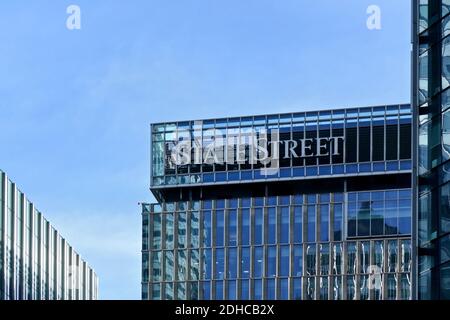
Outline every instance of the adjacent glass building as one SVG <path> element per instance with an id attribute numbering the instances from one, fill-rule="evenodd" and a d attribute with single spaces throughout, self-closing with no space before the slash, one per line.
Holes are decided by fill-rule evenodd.
<path id="1" fill-rule="evenodd" d="M 26 197 L 7 176 L 0 170 L 0 300 L 92 300 L 98 298 L 98 279 L 95 273 L 67 242 L 51 225 Z"/>
<path id="2" fill-rule="evenodd" d="M 450 161 L 450 36 L 450 0 L 413 0 L 413 89 L 412 100 L 414 119 L 414 137 L 415 141 L 414 170 L 415 187 L 414 194 L 417 199 L 414 212 L 417 225 L 414 230 L 418 235 L 414 237 L 417 241 L 413 249 L 417 249 L 418 267 L 417 273 L 418 283 L 417 298 L 422 299 L 450 299 L 450 179 L 449 175 Z"/>
<path id="3" fill-rule="evenodd" d="M 142 260 L 142 299 L 294 299 L 312 300 L 375 299 L 404 300 L 412 298 L 412 267 L 413 257 L 411 241 L 412 226 L 411 153 L 411 109 L 408 104 L 348 109 L 152 124 L 151 129 L 152 143 L 151 190 L 159 203 L 142 204 L 143 231 Z"/>

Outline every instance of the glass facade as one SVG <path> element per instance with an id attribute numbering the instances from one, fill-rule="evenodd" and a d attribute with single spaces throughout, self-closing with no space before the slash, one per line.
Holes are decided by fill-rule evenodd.
<path id="1" fill-rule="evenodd" d="M 411 295 L 411 252 L 410 221 L 404 226 L 401 203 L 405 201 L 411 202 L 411 189 L 385 191 L 300 195 L 254 199 L 239 199 L 194 201 L 143 205 L 144 230 L 143 247 L 152 249 L 144 251 L 144 261 L 151 261 L 150 268 L 143 268 L 144 294 L 151 291 L 151 296 L 144 295 L 144 299 L 261 299 L 396 299 L 409 299 Z M 345 226 L 342 216 L 342 208 L 349 208 L 354 198 L 364 198 L 368 195 L 380 202 L 379 206 L 367 209 L 363 204 L 357 215 L 356 229 L 362 229 L 365 236 L 355 235 L 342 237 L 343 230 L 352 230 L 354 222 L 349 220 Z M 162 227 L 161 220 L 176 224 L 165 232 L 164 240 L 160 238 Z M 185 216 L 196 217 L 185 224 Z M 371 225 L 376 232 L 369 234 L 366 229 L 371 230 Z M 187 230 L 180 239 L 180 229 Z M 369 280 L 376 281 L 372 287 Z M 152 238 L 149 234 L 159 235 Z M 389 202 L 396 202 L 395 207 Z"/>
<path id="2" fill-rule="evenodd" d="M 413 106 L 416 147 L 414 159 L 415 165 L 414 177 L 417 181 L 414 185 L 419 186 L 413 191 L 418 199 L 416 205 L 417 225 L 414 229 L 417 233 L 417 242 L 414 248 L 417 248 L 418 264 L 418 286 L 417 291 L 419 299 L 450 299 L 449 265 L 448 253 L 450 246 L 447 240 L 450 235 L 450 220 L 449 185 L 450 179 L 448 174 L 450 143 L 449 137 L 450 123 L 449 119 L 450 111 L 450 28 L 450 0 L 414 0 L 413 4 L 414 16 L 413 23 L 414 27 L 413 40 L 414 47 L 413 56 L 413 95 L 412 100 Z"/>
<path id="3" fill-rule="evenodd" d="M 320 176 L 352 175 L 358 173 L 411 171 L 411 109 L 409 104 L 314 112 L 296 113 L 196 121 L 156 124 L 152 125 L 152 187 L 167 186 L 196 185 L 234 183 L 243 181 L 262 180 L 268 181 L 304 178 L 314 179 Z M 270 133 L 276 130 L 279 136 L 280 170 L 270 175 L 261 174 L 262 165 L 248 160 L 251 149 L 250 138 L 267 136 L 270 144 Z M 191 162 L 178 166 L 170 165 L 170 154 L 175 145 L 186 140 L 202 146 L 198 151 L 192 151 Z M 324 148 L 330 146 L 335 149 L 332 153 L 315 157 L 310 157 L 302 153 L 302 144 L 297 142 L 303 139 L 311 139 L 310 149 L 314 151 L 320 138 L 333 138 L 337 140 L 322 141 Z M 220 161 L 204 161 L 211 149 L 217 154 L 226 156 L 234 152 L 234 162 Z M 239 153 L 235 145 L 233 150 L 226 144 L 231 141 L 242 143 L 242 148 Z M 295 153 L 294 157 L 288 157 L 288 153 Z"/>
<path id="4" fill-rule="evenodd" d="M 6 174 L 0 171 L 0 300 L 93 300 L 98 298 L 98 278 L 94 271 L 87 265 L 67 242 L 52 226 L 16 186 L 13 182 L 8 179 Z"/>
<path id="5" fill-rule="evenodd" d="M 142 259 L 142 298 L 153 300 L 267 299 L 330 300 L 404 300 L 412 298 L 412 234 L 411 145 L 411 109 L 406 105 L 391 106 L 208 120 L 201 123 L 196 121 L 152 125 L 152 191 L 159 203 L 142 205 L 143 232 Z M 282 152 L 275 175 L 260 175 L 260 163 L 246 163 L 244 159 L 238 163 L 191 163 L 180 165 L 169 165 L 174 142 L 199 136 L 204 139 L 207 130 L 226 129 L 242 136 L 244 129 L 257 127 L 276 128 L 287 149 L 296 150 L 294 141 L 316 143 L 307 147 L 318 152 L 304 157 L 295 154 L 305 155 L 305 145 L 289 156 Z M 179 134 L 180 127 L 187 132 Z M 242 154 L 249 150 L 244 146 Z"/>

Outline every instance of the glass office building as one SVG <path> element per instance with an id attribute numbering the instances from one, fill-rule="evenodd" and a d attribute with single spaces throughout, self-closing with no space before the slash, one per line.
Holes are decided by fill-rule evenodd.
<path id="1" fill-rule="evenodd" d="M 450 183 L 449 169 L 450 165 L 450 51 L 450 0 L 413 0 L 413 92 L 412 97 L 415 147 L 414 164 L 414 194 L 417 199 L 414 212 L 417 225 L 412 229 L 418 234 L 413 238 L 418 240 L 414 247 L 415 251 L 417 247 L 418 264 L 417 277 L 418 281 L 417 298 L 422 299 L 450 299 Z"/>
<path id="2" fill-rule="evenodd" d="M 177 299 L 278 299 L 329 300 L 410 299 L 412 294 L 411 197 L 411 109 L 408 104 L 349 109 L 153 124 L 151 128 L 152 144 L 151 190 L 158 202 L 142 205 L 143 230 L 142 261 L 142 299 Z"/>
<path id="3" fill-rule="evenodd" d="M 0 300 L 92 300 L 98 298 L 98 279 L 95 273 L 67 242 L 51 225 L 26 197 L 7 176 L 0 170 Z"/>

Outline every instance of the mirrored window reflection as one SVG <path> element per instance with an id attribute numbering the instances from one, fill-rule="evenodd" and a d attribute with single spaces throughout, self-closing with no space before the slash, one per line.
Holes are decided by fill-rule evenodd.
<path id="1" fill-rule="evenodd" d="M 315 279 L 314 277 L 307 277 L 306 279 L 305 277 L 306 285 L 305 283 L 306 287 L 306 300 L 315 300 L 315 294 L 316 290 Z"/>
<path id="2" fill-rule="evenodd" d="M 321 244 L 319 245 L 320 257 L 320 274 L 322 275 L 326 275 L 330 274 L 330 269 L 329 265 L 330 263 L 330 259 L 329 244 Z"/>
<path id="3" fill-rule="evenodd" d="M 194 211 L 190 213 L 190 247 L 193 248 L 198 248 L 200 245 L 200 235 L 199 224 L 200 216 L 198 211 Z"/>
<path id="4" fill-rule="evenodd" d="M 173 251 L 164 251 L 164 267 L 165 265 L 164 280 L 167 281 L 174 281 L 174 255 Z M 173 287 L 172 289 L 172 295 L 173 293 Z"/>
<path id="5" fill-rule="evenodd" d="M 224 285 L 223 280 L 218 280 L 216 281 L 215 282 L 215 300 L 223 300 L 224 298 Z"/>
<path id="6" fill-rule="evenodd" d="M 336 241 L 340 241 L 342 240 L 342 236 L 343 216 L 343 204 L 339 203 L 335 203 L 334 206 L 334 213 L 333 234 L 333 240 Z"/>
<path id="7" fill-rule="evenodd" d="M 190 279 L 193 280 L 199 280 L 200 276 L 200 254 L 198 249 L 193 249 L 195 250 L 190 250 Z"/>
<path id="8" fill-rule="evenodd" d="M 308 244 L 306 248 L 306 260 L 307 258 L 306 265 L 306 274 L 309 276 L 316 275 L 316 245 L 312 244 Z"/>
<path id="9" fill-rule="evenodd" d="M 177 230 L 178 236 L 177 234 L 177 239 L 178 245 L 177 243 L 178 248 L 185 248 L 186 246 L 187 223 L 186 220 L 186 213 L 184 212 L 179 212 L 178 215 L 178 226 Z"/>
<path id="10" fill-rule="evenodd" d="M 354 276 L 347 276 L 347 300 L 356 300 L 356 276 L 352 275 Z"/>
<path id="11" fill-rule="evenodd" d="M 178 250 L 177 260 L 177 280 L 179 281 L 183 281 L 187 280 L 187 261 L 186 250 Z"/>
<path id="12" fill-rule="evenodd" d="M 356 253 L 357 255 L 357 250 L 356 243 L 352 242 L 348 242 L 350 243 L 347 243 L 347 272 L 350 274 L 354 274 L 356 273 L 356 269 L 357 263 L 356 265 L 357 258 Z"/>
<path id="13" fill-rule="evenodd" d="M 331 279 L 333 279 L 333 299 L 336 300 L 342 300 L 343 298 L 342 292 L 343 288 L 342 283 L 342 277 L 340 276 L 335 276 Z"/>
<path id="14" fill-rule="evenodd" d="M 328 300 L 328 277 L 320 277 L 319 280 L 319 296 L 320 300 Z"/>
<path id="15" fill-rule="evenodd" d="M 316 240 L 316 206 L 314 205 L 308 205 L 307 208 L 307 241 L 310 242 L 315 242 Z"/>
<path id="16" fill-rule="evenodd" d="M 211 282 L 209 281 L 203 281 L 202 283 L 201 281 L 202 287 L 202 299 L 205 300 L 211 300 Z"/>
<path id="17" fill-rule="evenodd" d="M 293 272 L 293 276 L 302 276 L 303 262 L 303 249 L 301 245 L 295 245 L 294 248 L 293 266 L 292 268 Z"/>
<path id="18" fill-rule="evenodd" d="M 267 265 L 266 276 L 269 277 L 275 277 L 276 275 L 276 271 L 277 261 L 276 259 L 277 255 L 276 246 L 271 246 L 267 247 Z"/>
<path id="19" fill-rule="evenodd" d="M 389 300 L 395 300 L 397 295 L 396 293 L 397 285 L 397 276 L 394 274 L 389 274 L 387 277 L 387 297 L 385 297 Z"/>
<path id="20" fill-rule="evenodd" d="M 296 300 L 301 300 L 302 298 L 302 278 L 298 277 L 299 278 L 294 278 L 292 279 L 293 295 L 293 299 Z"/>
<path id="21" fill-rule="evenodd" d="M 165 248 L 168 249 L 173 249 L 174 247 L 174 217 L 173 213 L 167 213 L 163 216 L 165 216 Z"/>
<path id="22" fill-rule="evenodd" d="M 212 222 L 211 218 L 212 218 L 210 210 L 206 210 L 204 211 L 203 212 L 203 247 L 211 247 L 212 239 Z"/>
<path id="23" fill-rule="evenodd" d="M 212 278 L 212 253 L 211 249 L 204 249 L 202 250 L 203 254 L 202 258 L 203 260 L 202 279 L 207 280 L 213 279 Z"/>
<path id="24" fill-rule="evenodd" d="M 333 255 L 332 266 L 333 274 L 337 275 L 342 274 L 343 268 L 343 261 L 342 252 L 343 250 L 342 243 L 337 243 L 333 244 Z"/>

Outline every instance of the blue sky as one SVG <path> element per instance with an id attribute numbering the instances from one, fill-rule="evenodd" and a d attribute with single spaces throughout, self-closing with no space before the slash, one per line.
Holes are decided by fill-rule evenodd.
<path id="1" fill-rule="evenodd" d="M 153 201 L 149 188 L 149 123 L 164 121 L 385 104 L 409 102 L 410 84 L 410 0 L 314 0 L 214 0 L 135 0 L 131 1 L 99 0 L 19 0 L 1 2 L 0 8 L 0 165 L 54 225 L 95 269 L 100 278 L 100 297 L 104 299 L 140 299 L 140 201 Z M 371 31 L 366 28 L 366 8 L 374 3 L 381 8 L 382 30 Z M 66 9 L 71 3 L 81 7 L 81 30 L 70 31 L 66 27 Z"/>

